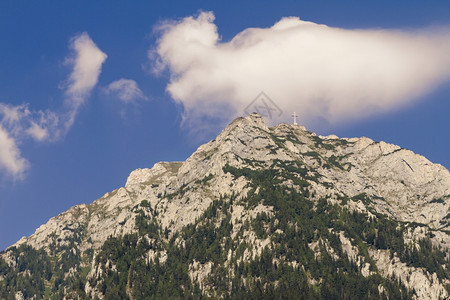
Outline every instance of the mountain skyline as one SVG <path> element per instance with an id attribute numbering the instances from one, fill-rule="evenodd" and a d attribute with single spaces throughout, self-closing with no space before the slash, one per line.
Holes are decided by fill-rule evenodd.
<path id="1" fill-rule="evenodd" d="M 202 145 L 184 161 L 156 163 L 152 168 L 139 168 L 130 173 L 124 186 L 108 192 L 90 204 L 77 205 L 49 220 L 28 237 L 23 238 L 0 254 L 0 296 L 7 299 L 22 296 L 114 299 L 191 297 L 272 298 L 280 296 L 320 299 L 325 298 L 348 298 L 355 295 L 360 299 L 382 298 L 409 299 L 445 299 L 450 291 L 448 250 L 450 245 L 448 232 L 450 199 L 450 172 L 442 166 L 431 162 L 424 157 L 398 146 L 365 138 L 338 138 L 334 136 L 319 136 L 302 126 L 283 123 L 269 127 L 260 115 L 254 113 L 244 117 L 235 118 L 214 140 Z"/>
<path id="2" fill-rule="evenodd" d="M 448 4 L 436 5 L 400 2 L 394 4 L 382 1 L 376 4 L 358 4 L 350 2 L 319 4 L 282 2 L 275 5 L 268 2 L 249 2 L 240 6 L 205 2 L 192 3 L 115 5 L 92 4 L 86 1 L 69 4 L 56 4 L 45 1 L 38 4 L 22 2 L 0 4 L 0 37 L 5 43 L 0 53 L 0 142 L 1 163 L 0 178 L 0 249 L 4 249 L 24 235 L 28 235 L 47 220 L 74 205 L 90 202 L 98 198 L 106 191 L 122 186 L 129 173 L 134 169 L 151 166 L 158 161 L 178 161 L 186 159 L 200 144 L 214 137 L 226 123 L 243 114 L 246 106 L 261 92 L 265 92 L 283 113 L 280 121 L 291 123 L 293 110 L 299 113 L 306 111 L 304 104 L 293 107 L 286 104 L 286 98 L 262 84 L 245 96 L 241 106 L 221 117 L 200 115 L 198 119 L 208 126 L 194 125 L 199 131 L 194 133 L 184 117 L 187 107 L 184 94 L 178 99 L 166 88 L 179 74 L 170 70 L 156 76 L 153 71 L 154 63 L 148 56 L 159 44 L 163 35 L 155 29 L 162 24 L 183 24 L 183 20 L 190 17 L 194 20 L 204 12 L 211 12 L 216 19 L 205 25 L 216 26 L 220 39 L 217 46 L 224 47 L 239 34 L 250 28 L 270 29 L 286 17 L 296 17 L 312 23 L 349 31 L 358 29 L 415 30 L 446 27 L 450 18 Z M 312 120 L 305 117 L 297 121 L 322 135 L 335 134 L 341 137 L 357 137 L 364 136 L 393 143 L 409 149 L 449 168 L 449 89 L 448 80 L 429 92 L 414 99 L 414 103 L 358 120 L 347 120 L 334 124 L 322 116 Z M 217 108 L 224 108 L 217 102 Z M 279 120 L 266 120 L 274 123 Z M 352 4 L 349 10 L 346 4 Z"/>

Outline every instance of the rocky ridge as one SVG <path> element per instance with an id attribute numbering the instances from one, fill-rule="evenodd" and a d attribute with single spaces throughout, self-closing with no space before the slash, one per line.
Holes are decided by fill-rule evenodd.
<path id="1" fill-rule="evenodd" d="M 374 141 L 368 138 L 339 138 L 335 136 L 318 136 L 301 126 L 282 124 L 268 128 L 263 118 L 255 113 L 243 118 L 236 119 L 219 134 L 216 139 L 201 146 L 184 162 L 159 162 L 150 169 L 137 169 L 130 174 L 124 187 L 111 192 L 90 204 L 78 205 L 53 218 L 37 229 L 33 235 L 22 239 L 1 254 L 8 266 L 14 266 L 16 260 L 11 250 L 26 245 L 38 250 L 42 248 L 50 257 L 59 257 L 69 248 L 79 261 L 66 271 L 65 278 L 83 267 L 87 273 L 83 285 L 84 293 L 102 298 L 103 294 L 95 279 L 100 279 L 103 271 L 101 263 L 96 259 L 108 239 L 141 232 L 138 225 L 142 216 L 155 222 L 165 233 L 166 241 L 188 226 L 197 224 L 215 201 L 229 197 L 235 199 L 231 205 L 230 222 L 232 226 L 231 237 L 247 241 L 250 246 L 242 254 L 238 260 L 243 261 L 254 259 L 262 254 L 265 248 L 274 244 L 269 236 L 262 236 L 245 227 L 246 221 L 252 222 L 263 214 L 274 216 L 273 207 L 263 203 L 250 207 L 239 203 L 259 191 L 252 189 L 252 179 L 247 176 L 238 176 L 229 170 L 249 170 L 245 172 L 264 170 L 293 170 L 294 177 L 280 178 L 279 185 L 307 195 L 308 200 L 316 205 L 323 199 L 332 204 L 375 218 L 381 215 L 400 224 L 408 224 L 402 234 L 406 245 L 414 245 L 418 240 L 428 237 L 433 248 L 440 249 L 445 254 L 448 263 L 450 251 L 449 219 L 450 205 L 450 172 L 442 166 L 432 163 L 422 156 L 395 145 Z M 365 278 L 376 272 L 387 278 L 396 277 L 410 290 L 414 289 L 413 299 L 438 299 L 448 296 L 449 278 L 437 278 L 436 274 L 424 267 L 408 265 L 395 253 L 384 248 L 370 247 L 366 258 L 352 238 L 340 231 L 338 235 L 347 258 L 357 264 Z M 194 261 L 189 264 L 189 275 L 192 282 L 197 282 L 205 295 L 218 296 L 207 282 L 213 263 Z M 168 249 L 159 251 L 152 250 L 147 252 L 147 261 L 165 261 Z M 330 242 L 323 239 L 317 239 L 308 246 L 318 255 L 321 251 L 319 245 Z M 230 251 L 224 265 L 232 266 L 236 250 Z M 377 271 L 369 270 L 368 257 L 375 263 Z M 340 252 L 328 245 L 327 252 L 332 253 Z M 308 283 L 314 285 L 314 279 L 310 278 Z M 292 265 L 302 265 L 293 260 Z"/>

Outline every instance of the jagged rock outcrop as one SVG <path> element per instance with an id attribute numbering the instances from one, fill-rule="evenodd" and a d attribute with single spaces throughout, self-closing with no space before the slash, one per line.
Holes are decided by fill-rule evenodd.
<path id="1" fill-rule="evenodd" d="M 222 297 L 244 286 L 248 293 L 265 279 L 241 268 L 251 268 L 253 261 L 269 256 L 272 271 L 281 266 L 295 273 L 315 297 L 326 297 L 320 287 L 329 284 L 324 274 L 312 274 L 311 263 L 330 259 L 338 264 L 335 269 L 351 279 L 378 283 L 371 292 L 393 296 L 398 289 L 402 296 L 420 299 L 439 299 L 448 296 L 450 284 L 448 276 L 450 248 L 449 222 L 450 200 L 450 174 L 448 170 L 411 151 L 383 142 L 375 142 L 368 138 L 339 138 L 335 136 L 318 136 L 301 126 L 282 124 L 269 128 L 261 116 L 252 114 L 235 120 L 213 140 L 201 146 L 185 162 L 159 162 L 150 169 L 137 169 L 130 174 L 125 185 L 90 204 L 81 204 L 51 219 L 32 235 L 19 241 L 1 254 L 7 269 L 20 275 L 18 255 L 25 250 L 49 258 L 50 276 L 44 283 L 46 292 L 75 297 L 103 297 L 108 293 L 109 273 L 120 272 L 126 266 L 124 295 L 131 298 L 140 289 L 133 276 L 143 264 L 155 274 L 165 268 L 170 274 L 174 255 L 185 255 L 187 260 L 180 261 L 188 275 L 183 282 L 180 294 Z M 297 241 L 294 233 L 303 232 L 305 250 L 286 250 L 276 252 Z M 285 220 L 290 213 L 279 201 L 291 201 L 290 197 L 305 206 Z M 263 291 L 280 288 L 283 276 L 273 271 L 277 279 L 257 288 Z M 201 228 L 204 235 L 213 232 L 211 240 L 198 245 L 189 238 L 198 234 Z M 123 265 L 117 252 L 127 257 L 131 244 L 141 249 Z M 317 228 L 312 229 L 296 217 L 306 213 Z M 215 254 L 222 259 L 210 257 L 208 253 L 216 239 L 218 244 Z M 192 245 L 205 248 L 205 257 L 188 248 Z M 216 280 L 225 275 L 236 284 L 229 286 Z M 366 224 L 357 229 L 350 226 L 357 219 Z M 71 263 L 58 268 L 54 267 L 68 257 Z M 433 262 L 420 257 L 431 252 Z M 8 275 L 0 273 L 0 288 Z M 347 264 L 358 271 L 354 274 L 344 268 Z M 114 253 L 107 250 L 115 247 L 119 250 Z M 19 285 L 13 292 L 25 290 Z M 314 253 L 310 259 L 307 254 L 310 250 Z"/>

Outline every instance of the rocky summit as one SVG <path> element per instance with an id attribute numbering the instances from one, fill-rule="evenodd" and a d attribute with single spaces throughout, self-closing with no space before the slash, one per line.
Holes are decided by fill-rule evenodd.
<path id="1" fill-rule="evenodd" d="M 203 145 L 184 162 L 158 162 L 150 169 L 137 169 L 130 174 L 124 187 L 108 193 L 91 203 L 78 205 L 51 219 L 28 237 L 23 238 L 0 254 L 0 299 L 158 299 L 165 298 L 302 299 L 446 299 L 450 293 L 450 173 L 446 168 L 398 146 L 365 138 L 339 138 L 335 136 L 319 136 L 298 125 L 280 124 L 269 128 L 261 116 L 251 114 L 244 118 L 237 118 L 213 140 Z"/>

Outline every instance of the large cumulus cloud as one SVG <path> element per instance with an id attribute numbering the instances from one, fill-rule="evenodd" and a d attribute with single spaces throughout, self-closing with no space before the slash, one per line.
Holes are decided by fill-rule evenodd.
<path id="1" fill-rule="evenodd" d="M 199 119 L 214 118 L 225 114 L 231 117 L 242 113 L 247 105 L 263 90 L 285 113 L 284 119 L 293 111 L 297 112 L 305 124 L 315 119 L 321 119 L 332 124 L 362 118 L 396 109 L 416 100 L 450 77 L 450 28 L 439 28 L 402 31 L 378 29 L 368 30 L 335 28 L 301 20 L 296 17 L 285 17 L 269 28 L 249 28 L 236 35 L 231 41 L 222 42 L 212 12 L 201 12 L 198 16 L 185 18 L 179 21 L 167 21 L 158 28 L 161 34 L 156 47 L 149 52 L 157 73 L 167 69 L 171 75 L 167 90 L 173 98 L 184 106 L 184 120 L 198 123 Z"/>

